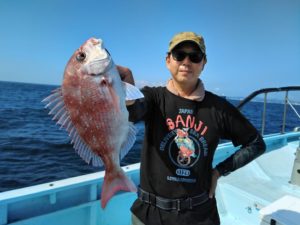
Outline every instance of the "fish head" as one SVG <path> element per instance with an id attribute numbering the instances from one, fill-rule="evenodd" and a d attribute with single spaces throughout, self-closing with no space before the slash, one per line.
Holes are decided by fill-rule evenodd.
<path id="1" fill-rule="evenodd" d="M 105 48 L 101 39 L 90 38 L 81 46 L 76 50 L 70 59 L 66 67 L 64 75 L 64 79 L 83 79 L 84 77 L 89 78 L 98 76 L 105 73 L 107 71 L 113 66 L 112 58 L 108 52 Z"/>

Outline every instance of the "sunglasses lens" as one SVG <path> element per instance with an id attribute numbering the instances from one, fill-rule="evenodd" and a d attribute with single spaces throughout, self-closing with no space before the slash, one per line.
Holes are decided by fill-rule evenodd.
<path id="1" fill-rule="evenodd" d="M 183 61 L 187 55 L 186 54 L 185 52 L 179 51 L 173 51 L 172 54 L 173 58 L 177 61 Z"/>
<path id="2" fill-rule="evenodd" d="M 200 63 L 203 57 L 204 56 L 202 52 L 193 52 L 187 53 L 183 51 L 173 51 L 172 54 L 173 58 L 177 61 L 182 61 L 188 56 L 191 62 L 196 63 Z"/>
<path id="3" fill-rule="evenodd" d="M 189 57 L 191 61 L 191 62 L 196 63 L 200 63 L 203 57 L 203 54 L 199 52 L 200 53 L 191 53 L 190 52 Z"/>

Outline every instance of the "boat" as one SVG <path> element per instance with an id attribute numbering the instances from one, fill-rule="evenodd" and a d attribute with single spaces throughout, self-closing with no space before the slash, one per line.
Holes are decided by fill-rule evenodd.
<path id="1" fill-rule="evenodd" d="M 266 153 L 242 168 L 227 176 L 219 178 L 216 195 L 222 225 L 300 225 L 300 128 L 296 126 L 292 131 L 286 131 L 286 112 L 288 105 L 292 106 L 296 116 L 300 117 L 298 113 L 289 100 L 288 95 L 291 91 L 300 91 L 300 86 L 272 88 L 262 89 L 251 94 L 236 107 L 240 109 L 258 95 L 264 95 L 261 131 L 267 146 Z M 67 224 L 78 225 L 131 225 L 131 215 L 130 208 L 136 197 L 136 193 L 122 192 L 117 193 L 108 203 L 105 209 L 101 208 L 99 199 L 104 175 L 103 171 L 90 174 L 42 184 L 0 193 L 0 225 L 63 225 Z M 267 95 L 273 92 L 282 92 L 286 93 L 283 101 L 284 109 L 282 126 L 280 131 L 265 135 Z M 237 150 L 230 142 L 219 144 L 213 162 L 214 166 Z M 138 163 L 122 167 L 127 174 L 137 186 L 139 183 L 139 172 L 140 164 Z"/>

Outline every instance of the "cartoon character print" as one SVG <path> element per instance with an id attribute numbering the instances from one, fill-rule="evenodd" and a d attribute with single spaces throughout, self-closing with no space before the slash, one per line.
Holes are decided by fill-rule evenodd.
<path id="1" fill-rule="evenodd" d="M 185 128 L 181 129 L 176 129 L 176 136 L 174 139 L 177 146 L 179 150 L 177 158 L 177 161 L 180 165 L 185 166 L 189 165 L 191 162 L 191 157 L 196 158 L 197 156 L 195 153 L 195 147 L 193 142 L 189 137 L 189 136 L 188 132 L 189 128 Z"/>

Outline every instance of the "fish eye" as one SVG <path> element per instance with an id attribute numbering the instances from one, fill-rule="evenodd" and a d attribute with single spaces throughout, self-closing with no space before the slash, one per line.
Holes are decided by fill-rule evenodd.
<path id="1" fill-rule="evenodd" d="M 86 54 L 83 52 L 79 52 L 76 56 L 76 60 L 80 62 L 84 61 L 86 57 Z"/>

